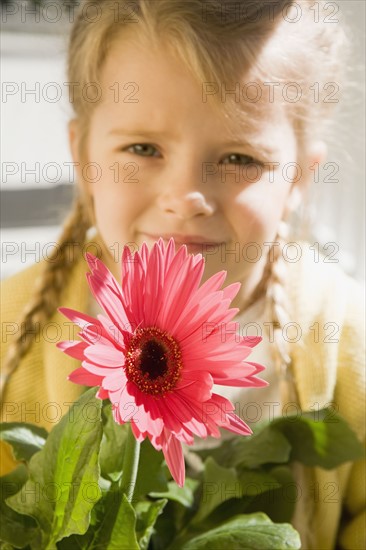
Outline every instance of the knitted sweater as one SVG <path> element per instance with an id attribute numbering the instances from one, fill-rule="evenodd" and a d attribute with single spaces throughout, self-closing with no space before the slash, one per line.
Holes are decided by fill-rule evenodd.
<path id="1" fill-rule="evenodd" d="M 335 403 L 338 411 L 349 423 L 362 441 L 365 436 L 365 415 L 364 392 L 365 386 L 363 304 L 360 286 L 334 265 L 325 263 L 323 258 L 316 264 L 307 244 L 302 243 L 302 256 L 296 263 L 287 262 L 288 278 L 286 291 L 293 308 L 293 322 L 301 329 L 302 339 L 290 345 L 293 375 L 302 411 L 324 408 L 328 403 Z M 56 311 L 41 332 L 11 378 L 6 391 L 0 421 L 36 423 L 50 430 L 82 392 L 83 388 L 67 380 L 67 375 L 79 366 L 78 361 L 64 354 L 54 346 L 56 342 L 75 338 L 74 325 Z M 319 468 L 309 469 L 315 489 L 308 511 L 314 542 L 308 548 L 329 550 L 336 547 L 353 550 L 365 547 L 365 468 L 362 460 L 328 471 Z M 1 312 L 2 328 L 1 361 L 12 338 L 20 329 L 19 318 L 26 303 L 32 295 L 35 283 L 43 267 L 44 260 L 2 282 L 2 307 Z M 85 275 L 88 264 L 82 259 L 76 263 L 69 282 L 65 287 L 60 298 L 60 305 L 84 312 L 88 311 L 89 291 Z M 4 442 L 1 446 L 0 474 L 4 475 L 15 466 L 8 447 Z M 339 528 L 342 509 L 346 510 L 348 521 Z"/>

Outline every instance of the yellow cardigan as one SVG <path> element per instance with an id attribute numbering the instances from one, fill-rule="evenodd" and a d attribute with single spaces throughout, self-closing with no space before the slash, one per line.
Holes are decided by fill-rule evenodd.
<path id="1" fill-rule="evenodd" d="M 302 329 L 302 341 L 291 345 L 292 368 L 302 410 L 312 410 L 317 407 L 322 408 L 331 402 L 337 404 L 339 413 L 346 419 L 362 441 L 365 436 L 365 416 L 364 395 L 365 387 L 363 305 L 360 286 L 334 265 L 325 263 L 322 256 L 316 264 L 307 243 L 302 243 L 302 258 L 296 263 L 287 262 L 289 276 L 287 292 L 293 306 L 294 320 Z M 55 345 L 57 341 L 75 338 L 73 325 L 56 311 L 19 365 L 9 382 L 5 395 L 1 421 L 36 423 L 50 430 L 78 397 L 84 388 L 68 381 L 66 376 L 78 366 L 78 361 L 62 353 Z M 316 484 L 317 496 L 311 504 L 312 531 L 316 540 L 312 548 L 329 550 L 340 544 L 342 548 L 353 550 L 365 548 L 365 469 L 362 460 L 331 471 L 314 468 L 311 473 Z M 13 335 L 20 329 L 18 322 L 23 309 L 32 294 L 35 282 L 44 265 L 40 262 L 2 282 L 2 320 L 1 357 L 2 361 Z M 89 268 L 82 258 L 75 265 L 70 282 L 65 288 L 60 299 L 60 305 L 84 312 L 88 312 L 89 292 L 85 274 Z M 14 462 L 7 446 L 4 442 L 1 446 L 0 475 L 13 470 Z M 338 529 L 343 505 L 351 517 L 339 534 Z"/>

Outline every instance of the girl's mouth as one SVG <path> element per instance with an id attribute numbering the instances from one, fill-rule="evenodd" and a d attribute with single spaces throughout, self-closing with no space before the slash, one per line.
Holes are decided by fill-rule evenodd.
<path id="1" fill-rule="evenodd" d="M 174 240 L 177 248 L 185 244 L 189 253 L 199 253 L 204 254 L 205 252 L 212 251 L 216 249 L 224 243 L 217 240 L 217 241 L 207 237 L 198 235 L 191 235 L 173 234 L 175 233 L 156 235 L 147 233 L 143 233 L 142 236 L 146 237 L 150 240 L 156 241 L 160 238 L 162 238 L 166 245 L 172 237 Z"/>

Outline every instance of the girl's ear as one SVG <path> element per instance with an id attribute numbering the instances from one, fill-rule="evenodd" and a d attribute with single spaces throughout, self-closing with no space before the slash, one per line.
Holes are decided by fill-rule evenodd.
<path id="1" fill-rule="evenodd" d="M 314 178 L 315 164 L 319 164 L 320 167 L 323 164 L 327 157 L 328 152 L 328 148 L 325 142 L 321 140 L 312 142 L 308 148 L 306 163 L 303 167 L 305 178 L 311 181 L 305 182 L 309 185 Z"/>
<path id="2" fill-rule="evenodd" d="M 299 206 L 304 196 L 311 186 L 314 181 L 314 176 L 318 171 L 316 167 L 320 168 L 326 159 L 328 151 L 327 145 L 324 141 L 320 140 L 318 141 L 314 141 L 308 148 L 306 156 L 301 165 L 302 174 L 301 179 L 292 185 L 286 205 L 286 213 L 296 210 Z"/>

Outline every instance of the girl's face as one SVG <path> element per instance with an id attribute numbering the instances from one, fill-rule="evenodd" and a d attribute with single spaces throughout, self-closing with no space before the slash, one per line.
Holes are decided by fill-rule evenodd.
<path id="1" fill-rule="evenodd" d="M 180 61 L 171 56 L 163 46 L 158 50 L 145 48 L 136 41 L 122 41 L 112 47 L 104 67 L 102 77 L 103 99 L 93 112 L 91 122 L 87 154 L 88 160 L 94 164 L 87 172 L 89 190 L 94 199 L 96 223 L 108 253 L 107 263 L 118 279 L 122 246 L 128 243 L 134 251 L 145 241 L 151 246 L 160 236 L 167 240 L 173 235 L 178 245 L 185 243 L 191 253 L 202 252 L 206 260 L 205 279 L 220 270 L 228 270 L 227 282 L 242 281 L 242 293 L 237 304 L 243 303 L 261 278 L 270 244 L 275 240 L 277 229 L 286 208 L 293 187 L 291 179 L 299 173 L 291 164 L 297 161 L 297 144 L 292 126 L 279 106 L 267 101 L 246 105 L 247 120 L 228 122 L 205 98 L 205 90 L 214 90 L 204 83 L 200 86 Z M 78 133 L 70 125 L 70 136 L 75 161 L 77 156 L 74 136 Z"/>

